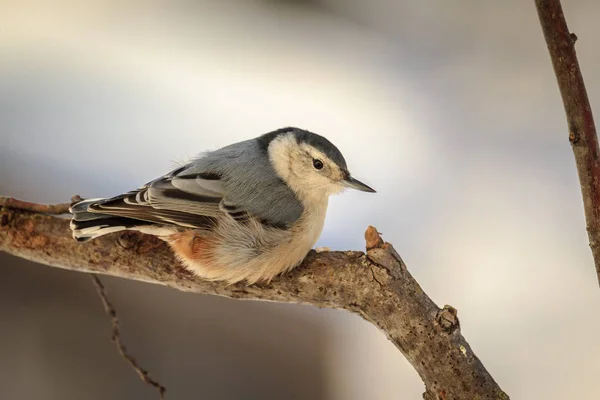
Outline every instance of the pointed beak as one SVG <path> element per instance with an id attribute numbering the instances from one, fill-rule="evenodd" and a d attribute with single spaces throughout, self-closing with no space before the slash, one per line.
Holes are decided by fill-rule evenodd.
<path id="1" fill-rule="evenodd" d="M 353 189 L 365 192 L 376 193 L 376 191 L 372 188 L 356 179 L 348 175 L 348 177 L 341 182 L 344 186 Z"/>

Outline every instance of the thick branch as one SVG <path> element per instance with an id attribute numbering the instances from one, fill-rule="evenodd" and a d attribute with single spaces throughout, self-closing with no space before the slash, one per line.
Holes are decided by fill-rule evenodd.
<path id="1" fill-rule="evenodd" d="M 561 5 L 560 0 L 535 0 L 536 6 L 544 35 L 557 79 L 566 115 L 569 132 L 569 138 L 573 150 L 580 181 L 589 240 L 599 282 L 600 282 L 600 153 L 595 125 L 591 108 L 577 58 L 574 45 L 577 38 L 574 34 L 570 33 L 565 20 Z"/>
<path id="2" fill-rule="evenodd" d="M 164 285 L 184 291 L 218 295 L 234 298 L 309 304 L 321 307 L 342 308 L 358 314 L 381 329 L 410 362 L 424 381 L 426 388 L 425 399 L 508 399 L 475 355 L 461 333 L 455 309 L 447 306 L 440 310 L 422 290 L 391 245 L 380 240 L 374 228 L 367 230 L 368 254 L 357 251 L 309 253 L 302 266 L 268 284 L 246 286 L 241 284 L 227 286 L 221 283 L 203 281 L 180 268 L 167 247 L 159 240 L 153 237 L 135 233 L 104 236 L 84 244 L 72 240 L 67 220 L 21 210 L 3 209 L 0 213 L 0 250 L 44 264 L 78 271 L 105 274 Z"/>

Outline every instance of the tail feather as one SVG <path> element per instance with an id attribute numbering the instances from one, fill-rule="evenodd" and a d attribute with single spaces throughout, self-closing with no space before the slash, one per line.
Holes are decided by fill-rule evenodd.
<path id="1" fill-rule="evenodd" d="M 135 230 L 144 231 L 154 225 L 152 222 L 138 220 L 131 218 L 116 216 L 88 211 L 89 207 L 104 199 L 90 199 L 74 203 L 69 210 L 73 216 L 71 220 L 70 226 L 73 236 L 77 241 L 84 242 L 106 234 L 126 230 Z"/>
<path id="2" fill-rule="evenodd" d="M 101 198 L 84 200 L 71 204 L 70 210 L 72 217 L 70 226 L 75 239 L 82 242 L 90 240 L 105 234 L 126 230 L 135 230 L 161 237 L 170 235 L 182 228 L 205 228 L 213 226 L 215 222 L 215 210 L 219 210 L 219 198 L 192 197 L 202 204 L 201 210 L 207 214 L 199 213 L 194 210 L 181 209 L 181 204 L 174 202 L 175 208 L 164 207 L 161 203 L 155 207 L 148 197 L 148 188 L 144 187 L 112 198 L 105 199 Z M 171 195 L 176 199 L 185 199 L 189 200 L 190 194 L 186 192 L 171 189 Z"/>
<path id="3" fill-rule="evenodd" d="M 99 198 L 97 199 L 91 199 L 83 200 L 79 202 L 72 204 L 69 211 L 73 216 L 73 221 L 86 221 L 102 219 L 109 218 L 111 215 L 88 212 L 88 207 L 93 204 L 104 199 Z"/>

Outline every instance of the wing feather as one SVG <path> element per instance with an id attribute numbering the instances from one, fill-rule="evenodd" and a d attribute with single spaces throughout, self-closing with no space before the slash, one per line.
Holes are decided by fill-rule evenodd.
<path id="1" fill-rule="evenodd" d="M 226 201 L 225 197 L 226 193 L 225 185 L 218 175 L 213 173 L 207 174 L 198 173 L 179 176 L 178 173 L 185 173 L 185 168 L 181 168 L 151 182 L 138 189 L 109 199 L 101 200 L 88 206 L 88 211 L 98 213 L 130 218 L 161 224 L 170 224 L 193 228 L 206 227 L 212 225 L 219 216 L 228 215 L 235 220 L 241 222 L 249 220 L 252 216 L 238 205 Z"/>

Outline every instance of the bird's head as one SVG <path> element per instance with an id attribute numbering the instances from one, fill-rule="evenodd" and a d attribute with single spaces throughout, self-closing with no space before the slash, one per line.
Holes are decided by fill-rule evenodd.
<path id="1" fill-rule="evenodd" d="M 286 128 L 260 136 L 259 141 L 266 147 L 271 164 L 277 173 L 297 195 L 305 200 L 320 199 L 341 192 L 345 187 L 367 192 L 376 192 L 372 188 L 352 177 L 349 171 L 345 160 L 339 149 L 328 140 L 320 135 L 296 128 Z"/>

